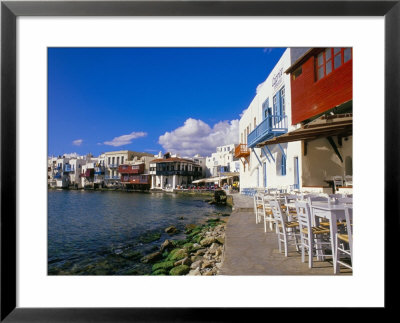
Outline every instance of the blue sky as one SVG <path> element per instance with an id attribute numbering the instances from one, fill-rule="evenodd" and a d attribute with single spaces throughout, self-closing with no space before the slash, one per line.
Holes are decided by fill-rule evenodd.
<path id="1" fill-rule="evenodd" d="M 204 156 L 214 153 L 216 146 L 238 142 L 238 121 L 243 110 L 247 108 L 255 95 L 257 86 L 264 81 L 283 53 L 285 48 L 48 48 L 48 152 L 49 156 L 70 153 L 84 154 L 91 153 L 96 156 L 103 152 L 117 150 L 128 150 L 153 153 L 169 151 L 187 156 L 199 153 Z"/>

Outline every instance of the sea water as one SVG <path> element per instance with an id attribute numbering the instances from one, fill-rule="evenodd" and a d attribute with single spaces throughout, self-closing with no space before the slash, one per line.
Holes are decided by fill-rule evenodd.
<path id="1" fill-rule="evenodd" d="M 163 193 L 108 191 L 63 190 L 49 190 L 48 195 L 48 275 L 144 275 L 151 272 L 151 265 L 142 263 L 140 259 L 145 255 L 158 250 L 161 243 L 166 239 L 183 239 L 186 224 L 199 224 L 205 221 L 208 216 L 217 213 L 230 213 L 231 208 L 227 206 L 217 206 L 208 204 L 206 200 L 211 198 L 210 196 Z M 181 232 L 176 235 L 171 236 L 165 232 L 165 228 L 172 225 Z"/>

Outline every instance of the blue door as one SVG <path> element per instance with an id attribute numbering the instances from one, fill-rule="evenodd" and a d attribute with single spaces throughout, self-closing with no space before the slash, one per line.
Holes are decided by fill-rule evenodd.
<path id="1" fill-rule="evenodd" d="M 299 172 L 298 157 L 294 157 L 294 187 L 295 189 L 299 189 Z"/>
<path id="2" fill-rule="evenodd" d="M 267 185 L 267 166 L 266 162 L 264 162 L 263 167 L 263 180 L 264 186 L 266 189 Z"/>

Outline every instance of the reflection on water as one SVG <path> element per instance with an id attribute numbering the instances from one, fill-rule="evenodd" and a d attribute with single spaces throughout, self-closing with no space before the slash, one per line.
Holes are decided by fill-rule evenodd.
<path id="1" fill-rule="evenodd" d="M 214 212 L 230 212 L 230 207 L 217 207 L 203 202 L 210 197 L 189 196 L 178 194 L 121 192 L 115 191 L 83 191 L 49 190 L 48 195 L 48 274 L 53 275 L 124 275 L 145 274 L 150 272 L 150 265 L 140 263 L 140 258 L 144 255 L 157 249 L 162 242 L 170 236 L 164 232 L 165 228 L 171 225 L 176 226 L 182 233 L 171 237 L 174 239 L 184 238 L 183 230 L 186 224 L 202 222 L 207 214 Z"/>

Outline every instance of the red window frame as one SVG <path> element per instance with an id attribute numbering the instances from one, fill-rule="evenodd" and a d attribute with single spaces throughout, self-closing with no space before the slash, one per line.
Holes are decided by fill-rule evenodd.
<path id="1" fill-rule="evenodd" d="M 325 77 L 331 73 L 336 69 L 342 66 L 352 60 L 353 55 L 352 52 L 352 48 L 348 48 L 351 50 L 351 54 L 350 59 L 348 59 L 345 63 L 344 58 L 344 53 L 347 48 L 340 48 L 340 50 L 339 51 L 335 53 L 335 48 L 328 48 L 318 54 L 315 58 L 315 67 L 316 65 L 315 71 L 316 81 L 318 81 Z M 340 64 L 336 67 L 335 61 L 336 57 L 337 57 L 340 56 Z M 328 74 L 326 73 L 327 67 L 327 66 L 330 62 L 331 66 L 331 70 Z M 319 76 L 319 72 L 321 68 L 323 71 L 323 75 Z M 327 54 L 326 56 L 327 51 L 330 52 L 330 56 L 327 60 Z M 319 63 L 319 58 L 322 57 L 322 61 L 323 62 Z"/>

